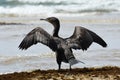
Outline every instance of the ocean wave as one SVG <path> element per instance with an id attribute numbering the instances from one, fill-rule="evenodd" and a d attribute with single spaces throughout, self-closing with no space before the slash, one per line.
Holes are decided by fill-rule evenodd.
<path id="1" fill-rule="evenodd" d="M 118 0 L 108 0 L 110 1 L 106 0 L 89 0 L 91 1 L 87 0 L 82 1 L 78 0 L 68 0 L 70 1 L 62 0 L 1 0 L 0 3 L 0 17 L 1 15 L 3 16 L 7 15 L 14 16 L 32 16 L 30 15 L 35 16 L 33 15 L 37 16 L 41 16 L 58 15 L 74 15 L 79 14 L 77 15 L 86 14 L 91 14 L 102 13 L 102 14 L 106 13 L 115 12 L 119 12 L 120 10 L 120 1 Z"/>
<path id="2" fill-rule="evenodd" d="M 8 0 L 6 1 L 2 1 L 0 5 L 4 6 L 5 7 L 9 6 L 10 7 L 14 7 L 20 5 L 18 6 L 23 5 L 38 5 L 51 6 L 65 5 L 69 5 L 73 4 L 77 5 L 78 3 L 73 2 L 69 2 L 65 0 L 54 0 L 56 1 L 52 0 Z"/>
<path id="3" fill-rule="evenodd" d="M 77 1 L 69 0 L 70 1 L 62 0 L 7 0 L 7 2 L 14 2 L 15 1 L 21 3 L 37 3 L 35 4 L 40 3 L 50 3 L 48 2 L 53 3 L 62 3 L 60 2 L 67 3 L 78 3 L 82 1 L 76 0 Z"/>
<path id="4" fill-rule="evenodd" d="M 0 56 L 0 63 L 1 65 L 5 65 L 14 64 L 19 62 L 20 63 L 24 63 L 26 61 L 38 61 L 44 58 L 52 58 L 50 57 L 54 58 L 53 57 L 55 58 L 55 54 L 53 53 L 45 53 L 47 54 L 35 55 L 26 55 L 22 56 L 24 55 L 20 56 L 22 55 L 14 56 Z"/>
<path id="5" fill-rule="evenodd" d="M 74 11 L 68 10 L 59 9 L 55 11 L 57 12 L 55 13 L 104 13 L 115 12 L 119 10 L 113 9 L 90 9 L 78 10 Z"/>
<path id="6" fill-rule="evenodd" d="M 0 12 L 1 10 L 0 15 L 5 16 L 7 15 L 12 16 L 42 16 L 57 15 L 73 15 L 71 14 L 75 15 L 78 14 L 78 15 L 87 14 L 99 14 L 100 13 L 101 14 L 113 12 L 118 12 L 118 10 L 114 9 L 70 9 L 72 10 L 67 9 L 67 7 L 63 9 L 61 8 L 55 9 L 57 8 L 53 9 L 53 7 L 47 8 L 48 7 L 38 6 L 29 6 L 25 5 L 27 6 L 18 7 L 10 8 L 6 8 L 0 7 Z M 49 9 L 49 13 L 48 11 Z"/>

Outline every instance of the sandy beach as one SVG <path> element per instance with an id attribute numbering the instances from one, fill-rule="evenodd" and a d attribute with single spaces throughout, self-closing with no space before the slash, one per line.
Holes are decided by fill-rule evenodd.
<path id="1" fill-rule="evenodd" d="M 21 73 L 16 72 L 11 74 L 6 74 L 0 75 L 0 80 L 120 80 L 120 68 L 118 67 L 111 67 L 105 66 L 107 67 L 97 68 L 82 68 L 72 69 L 72 71 L 71 71 L 64 69 L 60 71 L 56 70 L 36 70 L 29 72 L 19 72 Z"/>

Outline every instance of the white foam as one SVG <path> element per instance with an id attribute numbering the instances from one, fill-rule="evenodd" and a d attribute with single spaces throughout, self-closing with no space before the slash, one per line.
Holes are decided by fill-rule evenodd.
<path id="1" fill-rule="evenodd" d="M 113 0 L 115 1 L 111 0 L 108 1 L 104 0 L 82 0 L 84 1 L 78 0 L 68 0 L 70 1 L 62 0 L 17 0 L 20 5 L 12 4 L 15 6 L 10 5 L 6 5 L 6 7 L 4 6 L 0 6 L 0 14 L 7 14 L 7 15 L 11 14 L 21 16 L 23 15 L 28 16 L 34 15 L 38 16 L 41 15 L 39 16 L 44 15 L 44 16 L 55 15 L 62 15 L 64 16 L 69 15 L 69 16 L 73 15 L 94 14 L 98 12 L 99 13 L 113 12 L 118 11 L 120 10 L 120 1 L 118 0 Z M 13 0 L 8 0 L 9 2 L 11 1 L 15 1 Z M 59 3 L 61 4 L 58 4 Z"/>

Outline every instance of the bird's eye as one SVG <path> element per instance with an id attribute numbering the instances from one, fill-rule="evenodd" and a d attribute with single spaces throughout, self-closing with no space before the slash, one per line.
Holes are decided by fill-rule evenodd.
<path id="1" fill-rule="evenodd" d="M 51 19 L 49 20 L 54 21 L 56 19 Z"/>
<path id="2" fill-rule="evenodd" d="M 50 22 L 54 21 L 52 19 L 48 19 L 49 23 Z"/>

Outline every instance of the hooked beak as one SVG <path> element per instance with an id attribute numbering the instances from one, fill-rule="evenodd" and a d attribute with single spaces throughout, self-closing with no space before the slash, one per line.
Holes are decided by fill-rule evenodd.
<path id="1" fill-rule="evenodd" d="M 40 20 L 49 22 L 50 21 L 46 18 L 47 19 L 40 19 Z"/>
<path id="2" fill-rule="evenodd" d="M 45 18 L 47 19 L 41 19 L 39 20 L 50 22 L 49 19 Z"/>
<path id="3" fill-rule="evenodd" d="M 42 20 L 47 21 L 47 19 L 39 19 Z"/>

